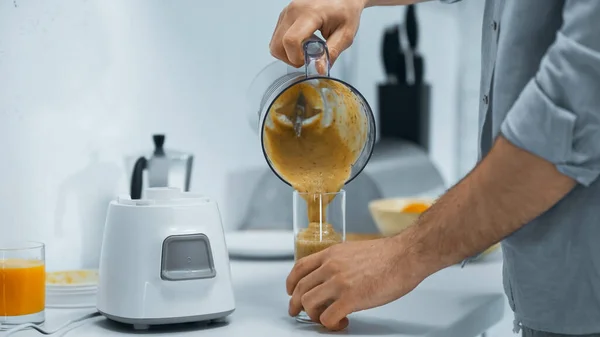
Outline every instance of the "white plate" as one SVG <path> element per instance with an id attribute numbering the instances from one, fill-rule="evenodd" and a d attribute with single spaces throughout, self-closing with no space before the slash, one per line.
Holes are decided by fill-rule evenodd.
<path id="1" fill-rule="evenodd" d="M 247 230 L 243 231 L 238 231 L 228 232 L 225 234 L 228 251 L 232 257 L 253 258 L 293 258 L 294 254 L 294 246 L 293 231 L 285 230 Z"/>
<path id="2" fill-rule="evenodd" d="M 94 307 L 96 304 L 96 297 L 97 289 L 90 290 L 84 291 L 74 291 L 70 292 L 60 291 L 54 291 L 51 289 L 46 289 L 46 307 L 51 308 L 81 308 Z"/>

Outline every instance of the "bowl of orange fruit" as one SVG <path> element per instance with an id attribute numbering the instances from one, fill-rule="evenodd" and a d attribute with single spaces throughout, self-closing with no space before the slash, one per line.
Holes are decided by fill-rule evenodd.
<path id="1" fill-rule="evenodd" d="M 369 209 L 373 219 L 382 236 L 389 237 L 398 234 L 416 222 L 420 215 L 429 209 L 434 203 L 436 199 L 432 198 L 420 197 L 422 198 L 392 198 L 372 200 L 369 204 Z M 482 253 L 475 256 L 469 260 L 473 261 L 477 260 L 495 251 L 499 248 L 500 244 L 494 244 Z"/>
<path id="2" fill-rule="evenodd" d="M 380 232 L 384 236 L 394 236 L 410 226 L 417 220 L 420 215 L 431 207 L 435 201 L 435 198 L 421 197 L 413 198 L 390 198 L 373 200 L 369 204 L 369 210 L 374 221 Z"/>

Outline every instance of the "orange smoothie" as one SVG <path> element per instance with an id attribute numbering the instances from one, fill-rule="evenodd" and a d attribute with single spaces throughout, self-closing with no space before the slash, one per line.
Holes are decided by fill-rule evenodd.
<path id="1" fill-rule="evenodd" d="M 0 260 L 0 316 L 19 316 L 39 313 L 44 310 L 45 304 L 45 266 L 43 261 L 37 260 L 13 259 L 7 259 L 5 260 Z"/>
<path id="2" fill-rule="evenodd" d="M 270 108 L 263 137 L 265 151 L 274 168 L 305 200 L 307 204 L 308 227 L 302 229 L 297 235 L 295 245 L 295 256 L 297 260 L 308 255 L 318 252 L 343 241 L 342 235 L 336 232 L 331 224 L 327 223 L 326 208 L 335 197 L 335 193 L 339 192 L 351 175 L 353 165 L 359 157 L 367 138 L 367 121 L 361 110 L 361 105 L 352 91 L 342 83 L 331 80 L 320 80 L 317 84 L 302 82 L 290 87 L 279 96 Z M 304 113 L 306 118 L 303 123 L 300 135 L 296 134 L 293 122 L 296 111 L 296 103 L 301 93 L 307 102 Z"/>
<path id="3" fill-rule="evenodd" d="M 295 248 L 295 259 L 296 261 L 307 256 L 321 251 L 335 244 L 341 243 L 343 240 L 342 235 L 336 232 L 331 224 L 325 223 L 321 225 L 318 223 L 310 223 L 308 227 L 300 231 L 296 237 Z"/>

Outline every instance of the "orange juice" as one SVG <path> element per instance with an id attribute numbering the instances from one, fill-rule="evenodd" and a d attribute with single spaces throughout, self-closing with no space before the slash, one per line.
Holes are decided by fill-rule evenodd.
<path id="1" fill-rule="evenodd" d="M 45 304 L 45 266 L 43 261 L 37 260 L 13 259 L 7 259 L 5 260 L 0 260 L 0 316 L 15 316 L 35 314 L 44 310 Z"/>

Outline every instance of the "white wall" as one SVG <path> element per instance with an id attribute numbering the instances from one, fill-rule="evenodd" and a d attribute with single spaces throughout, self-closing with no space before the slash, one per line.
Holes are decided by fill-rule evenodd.
<path id="1" fill-rule="evenodd" d="M 245 91 L 253 76 L 270 61 L 268 43 L 279 12 L 287 2 L 282 0 L 243 1 L 77 0 L 15 0 L 0 2 L 0 137 L 3 147 L 0 151 L 0 237 L 42 240 L 48 244 L 48 269 L 70 268 L 88 264 L 81 253 L 97 246 L 107 202 L 116 194 L 125 192 L 128 181 L 123 164 L 124 155 L 151 149 L 151 132 L 167 133 L 167 146 L 192 152 L 196 155 L 192 188 L 213 197 L 221 204 L 225 219 L 237 207 L 227 203 L 224 187 L 226 172 L 235 168 L 263 164 L 259 146 L 245 118 Z M 459 52 L 459 7 L 429 3 L 419 6 L 423 54 L 427 55 L 426 77 L 433 85 L 433 158 L 449 182 L 456 177 L 457 79 Z M 400 8 L 382 8 L 365 11 L 357 44 L 358 65 L 354 83 L 375 106 L 376 81 L 384 80 L 379 46 L 383 27 L 404 18 Z"/>

